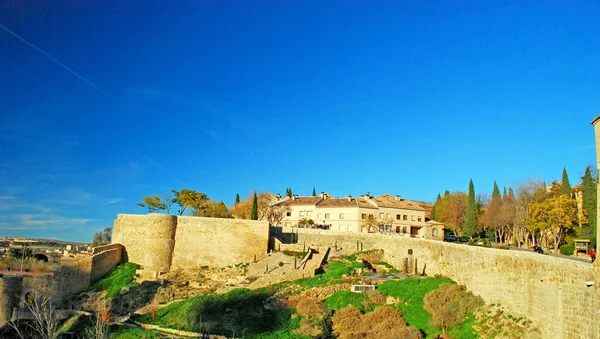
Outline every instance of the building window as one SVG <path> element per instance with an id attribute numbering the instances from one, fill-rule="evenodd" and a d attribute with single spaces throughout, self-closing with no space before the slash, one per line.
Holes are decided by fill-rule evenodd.
<path id="1" fill-rule="evenodd" d="M 401 214 L 396 214 L 396 220 L 401 220 Z"/>
<path id="2" fill-rule="evenodd" d="M 310 211 L 307 211 L 306 215 L 309 216 L 313 215 L 312 214 L 312 211 L 308 210 Z"/>
<path id="3" fill-rule="evenodd" d="M 305 211 L 300 211 L 299 214 L 300 217 L 303 217 L 305 215 Z"/>
<path id="4" fill-rule="evenodd" d="M 421 222 L 422 221 L 422 217 L 420 216 L 418 216 L 418 221 Z"/>
<path id="5" fill-rule="evenodd" d="M 432 230 L 432 235 L 433 237 L 437 237 L 437 230 L 438 229 L 434 228 Z"/>
<path id="6" fill-rule="evenodd" d="M 322 213 L 318 213 L 317 215 L 317 219 L 322 219 Z"/>
<path id="7" fill-rule="evenodd" d="M 387 219 L 391 219 L 391 214 L 389 213 L 387 213 L 386 217 Z"/>
<path id="8" fill-rule="evenodd" d="M 403 215 L 403 220 L 406 220 L 404 221 L 408 220 L 408 216 L 407 215 Z"/>
<path id="9" fill-rule="evenodd" d="M 384 213 L 380 213 L 379 217 L 380 219 L 384 219 Z"/>
<path id="10" fill-rule="evenodd" d="M 325 213 L 324 216 L 325 219 L 329 219 L 329 213 Z"/>
<path id="11" fill-rule="evenodd" d="M 414 215 L 412 215 L 411 218 L 412 221 L 415 221 L 416 220 L 416 216 Z"/>
<path id="12" fill-rule="evenodd" d="M 361 217 L 361 219 L 366 219 L 366 214 L 362 214 Z"/>
<path id="13" fill-rule="evenodd" d="M 370 217 L 374 217 L 374 215 L 373 214 L 369 214 Z"/>
<path id="14" fill-rule="evenodd" d="M 407 227 L 405 226 L 403 226 L 402 231 L 402 233 L 407 233 Z"/>
<path id="15" fill-rule="evenodd" d="M 344 213 L 340 213 L 339 215 L 339 219 L 344 219 L 345 217 Z"/>
<path id="16" fill-rule="evenodd" d="M 352 225 L 348 225 L 347 227 L 347 231 L 350 232 L 354 231 L 353 230 L 353 229 Z"/>
<path id="17" fill-rule="evenodd" d="M 291 217 L 291 212 L 287 212 L 286 215 L 287 217 Z"/>

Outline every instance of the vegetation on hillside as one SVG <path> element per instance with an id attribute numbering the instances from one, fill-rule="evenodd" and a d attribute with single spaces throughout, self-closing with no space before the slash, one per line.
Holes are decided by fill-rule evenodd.
<path id="1" fill-rule="evenodd" d="M 124 263 L 117 267 L 105 276 L 90 286 L 90 290 L 95 291 L 106 291 L 105 299 L 118 295 L 123 287 L 135 287 L 140 285 L 134 282 L 136 271 L 139 267 L 139 265 L 132 263 Z"/>
<path id="2" fill-rule="evenodd" d="M 444 332 L 456 338 L 478 338 L 474 328 L 475 318 L 468 308 L 472 305 L 462 301 L 476 298 L 449 279 L 421 277 L 387 281 L 378 285 L 376 290 L 365 293 L 354 293 L 346 289 L 335 291 L 322 299 L 308 296 L 313 289 L 318 290 L 360 278 L 353 276 L 355 270 L 364 267 L 363 262 L 351 262 L 343 259 L 332 261 L 325 266 L 324 273 L 310 278 L 282 283 L 258 290 L 236 289 L 224 294 L 216 294 L 200 296 L 185 301 L 173 303 L 156 311 L 154 320 L 150 314 L 137 317 L 136 320 L 168 328 L 197 332 L 249 338 L 291 338 L 332 337 L 347 338 L 359 336 L 376 337 L 393 337 L 399 335 L 408 338 L 432 338 Z M 440 286 L 445 286 L 438 295 L 452 297 L 459 296 L 461 301 L 455 301 L 456 307 L 444 308 L 440 306 L 442 315 L 451 316 L 451 322 L 436 323 L 436 307 L 429 308 L 433 315 L 426 310 L 427 300 L 436 300 L 433 291 L 439 291 Z M 390 265 L 383 262 L 378 263 L 383 266 Z M 309 293 L 304 297 L 298 293 Z M 449 288 L 453 293 L 446 293 Z"/>

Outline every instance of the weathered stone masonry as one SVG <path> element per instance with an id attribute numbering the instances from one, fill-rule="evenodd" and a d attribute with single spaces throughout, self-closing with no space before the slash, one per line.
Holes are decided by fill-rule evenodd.
<path id="1" fill-rule="evenodd" d="M 597 265 L 528 252 L 513 251 L 456 244 L 437 241 L 370 234 L 356 235 L 326 231 L 303 230 L 298 233 L 298 244 L 302 246 L 339 248 L 339 253 L 353 253 L 358 248 L 363 250 L 374 249 L 383 249 L 385 260 L 396 267 L 402 267 L 408 257 L 417 265 L 416 270 L 432 276 L 438 274 L 451 278 L 482 297 L 489 303 L 502 304 L 512 315 L 528 317 L 539 327 L 544 338 L 600 338 L 600 273 Z M 588 287 L 588 282 L 594 283 Z"/>
<path id="2" fill-rule="evenodd" d="M 142 265 L 144 270 L 156 273 L 167 272 L 173 268 L 181 268 L 204 265 L 222 267 L 239 263 L 248 262 L 266 255 L 269 236 L 269 226 L 267 221 L 260 221 L 182 216 L 176 216 L 165 214 L 131 215 L 119 214 L 115 221 L 112 242 L 124 245 L 127 260 Z"/>

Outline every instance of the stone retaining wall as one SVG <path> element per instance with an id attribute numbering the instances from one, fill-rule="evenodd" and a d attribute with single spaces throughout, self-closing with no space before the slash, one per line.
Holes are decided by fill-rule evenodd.
<path id="1" fill-rule="evenodd" d="M 544 338 L 600 338 L 600 288 L 600 275 L 596 265 L 563 258 L 527 252 L 505 250 L 472 246 L 438 241 L 371 234 L 358 235 L 322 232 L 299 232 L 296 246 L 325 247 L 337 247 L 339 253 L 349 254 L 357 250 L 384 249 L 384 260 L 396 267 L 401 267 L 409 259 L 414 263 L 416 271 L 432 276 L 437 274 L 446 276 L 466 286 L 472 292 L 483 297 L 489 303 L 501 304 L 511 313 L 516 316 L 525 316 L 532 320 L 541 330 Z M 589 288 L 587 282 L 594 282 Z"/>

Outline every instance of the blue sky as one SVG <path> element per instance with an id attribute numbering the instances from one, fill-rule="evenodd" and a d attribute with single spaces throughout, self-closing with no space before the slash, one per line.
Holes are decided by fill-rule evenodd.
<path id="1" fill-rule="evenodd" d="M 230 205 L 238 192 L 243 198 L 253 190 L 284 193 L 287 186 L 300 195 L 323 190 L 335 196 L 390 193 L 417 200 L 434 200 L 438 192 L 465 190 L 473 177 L 477 193 L 491 192 L 494 179 L 503 187 L 531 178 L 558 179 L 565 165 L 574 184 L 587 165 L 595 163 L 594 136 L 590 121 L 600 113 L 600 3 L 593 1 L 360 1 L 109 1 L 105 2 L 75 1 L 56 3 L 40 0 L 8 2 L 0 5 L 0 55 L 0 234 L 91 241 L 93 233 L 111 225 L 117 213 L 144 213 L 135 203 L 142 197 L 184 188 L 196 189 Z"/>

